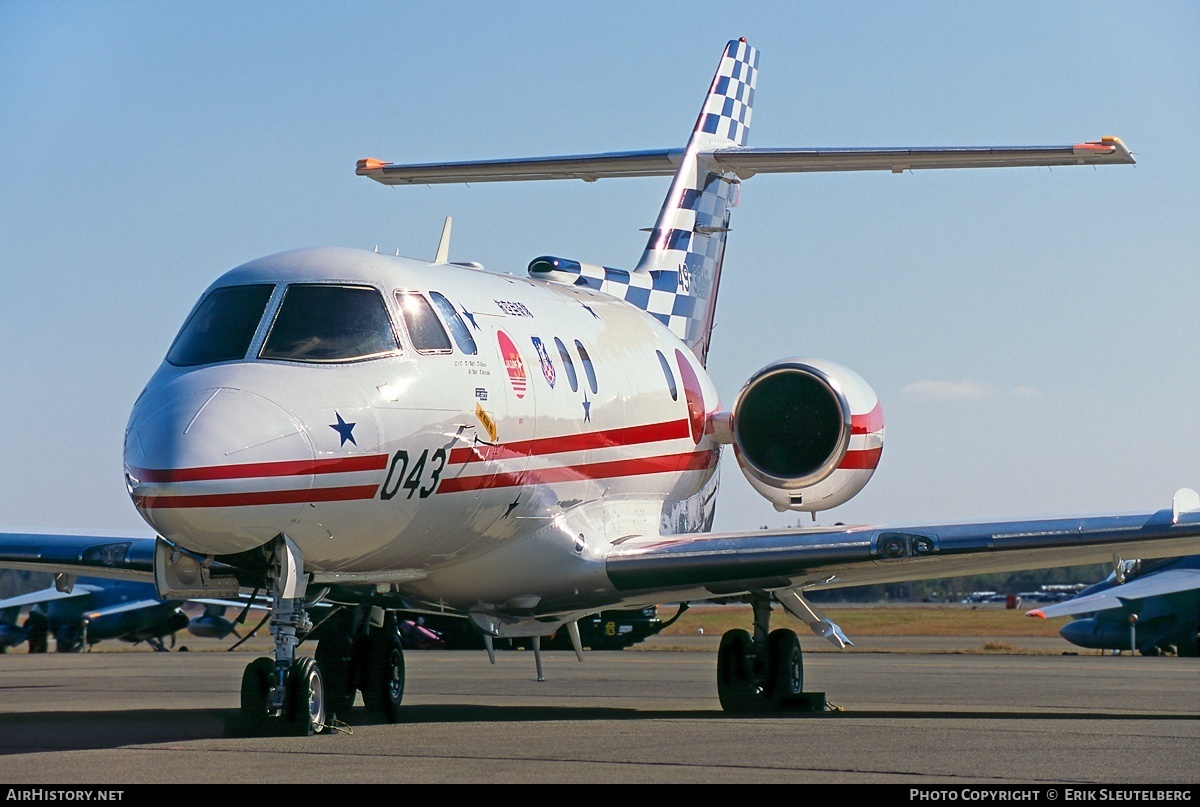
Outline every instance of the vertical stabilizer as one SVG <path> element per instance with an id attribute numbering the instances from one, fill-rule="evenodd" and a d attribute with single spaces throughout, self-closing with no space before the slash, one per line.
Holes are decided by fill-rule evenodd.
<path id="1" fill-rule="evenodd" d="M 702 363 L 706 360 L 731 209 L 736 203 L 739 183 L 735 174 L 720 169 L 700 155 L 707 151 L 746 146 L 758 68 L 758 51 L 741 39 L 728 42 L 691 136 L 645 250 L 633 274 L 649 275 L 649 289 L 636 289 L 641 283 L 632 283 L 627 298 L 664 322 L 687 343 Z"/>

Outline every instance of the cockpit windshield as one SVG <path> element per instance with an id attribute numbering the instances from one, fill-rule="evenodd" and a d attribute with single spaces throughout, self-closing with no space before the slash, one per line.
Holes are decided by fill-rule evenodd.
<path id="1" fill-rule="evenodd" d="M 288 287 L 259 357 L 265 359 L 311 362 L 334 362 L 358 360 L 395 352 L 400 348 L 380 291 L 372 287 L 325 284 L 293 284 Z"/>
<path id="2" fill-rule="evenodd" d="M 1177 562 L 1180 558 L 1164 558 L 1162 559 L 1134 559 L 1124 560 L 1119 563 L 1110 577 L 1128 582 L 1133 579 Z"/>
<path id="3" fill-rule="evenodd" d="M 274 287 L 268 284 L 224 287 L 215 289 L 204 298 L 186 322 L 166 356 L 168 362 L 177 366 L 191 366 L 243 359 L 247 353 Z"/>

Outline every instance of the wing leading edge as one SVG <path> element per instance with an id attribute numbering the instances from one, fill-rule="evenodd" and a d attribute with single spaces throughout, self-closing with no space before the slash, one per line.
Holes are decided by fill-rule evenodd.
<path id="1" fill-rule="evenodd" d="M 681 599 L 717 598 L 765 591 L 816 590 L 1113 561 L 1114 556 L 1149 558 L 1193 554 L 1200 550 L 1200 512 L 1165 509 L 1153 513 L 984 523 L 902 527 L 888 526 L 848 526 L 667 536 L 635 545 L 628 541 L 607 557 L 607 574 L 618 590 L 628 594 L 662 594 Z"/>
<path id="2" fill-rule="evenodd" d="M 745 180 L 757 173 L 792 173 L 885 170 L 895 173 L 919 169 L 1135 164 L 1132 154 L 1119 138 L 1105 137 L 1099 141 L 1053 146 L 883 148 L 728 148 L 698 153 L 698 157 Z M 356 173 L 386 185 L 421 185 L 449 183 L 578 179 L 591 182 L 603 178 L 673 176 L 684 153 L 682 148 L 529 158 L 413 164 L 386 163 L 375 159 L 358 160 Z"/>
<path id="3" fill-rule="evenodd" d="M 145 582 L 154 582 L 154 556 L 156 545 L 160 538 L 28 533 L 0 533 L 0 568 L 67 574 L 83 574 Z"/>

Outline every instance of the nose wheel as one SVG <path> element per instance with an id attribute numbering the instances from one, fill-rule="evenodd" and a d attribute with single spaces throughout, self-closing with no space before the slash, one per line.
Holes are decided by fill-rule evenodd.
<path id="1" fill-rule="evenodd" d="M 326 727 L 326 700 L 324 683 L 319 663 L 311 657 L 302 657 L 293 662 L 289 675 L 285 720 L 292 728 L 294 733 L 305 736 L 321 733 Z"/>
<path id="2" fill-rule="evenodd" d="M 327 728 L 328 706 L 324 677 L 319 663 L 311 657 L 302 657 L 293 661 L 285 677 L 286 686 L 283 692 L 285 706 L 281 711 L 273 706 L 278 685 L 278 669 L 275 661 L 268 657 L 260 657 L 253 660 L 244 670 L 241 688 L 240 716 L 244 725 L 255 733 L 273 733 L 266 730 L 284 728 L 288 734 L 307 736 L 321 733 Z"/>

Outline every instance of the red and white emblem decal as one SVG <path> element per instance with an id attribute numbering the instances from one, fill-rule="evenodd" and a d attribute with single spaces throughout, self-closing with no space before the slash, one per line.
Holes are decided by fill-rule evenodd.
<path id="1" fill-rule="evenodd" d="M 502 360 L 514 391 L 518 398 L 523 398 L 527 388 L 527 375 L 524 362 L 513 340 L 503 330 L 497 330 L 497 338 Z"/>

